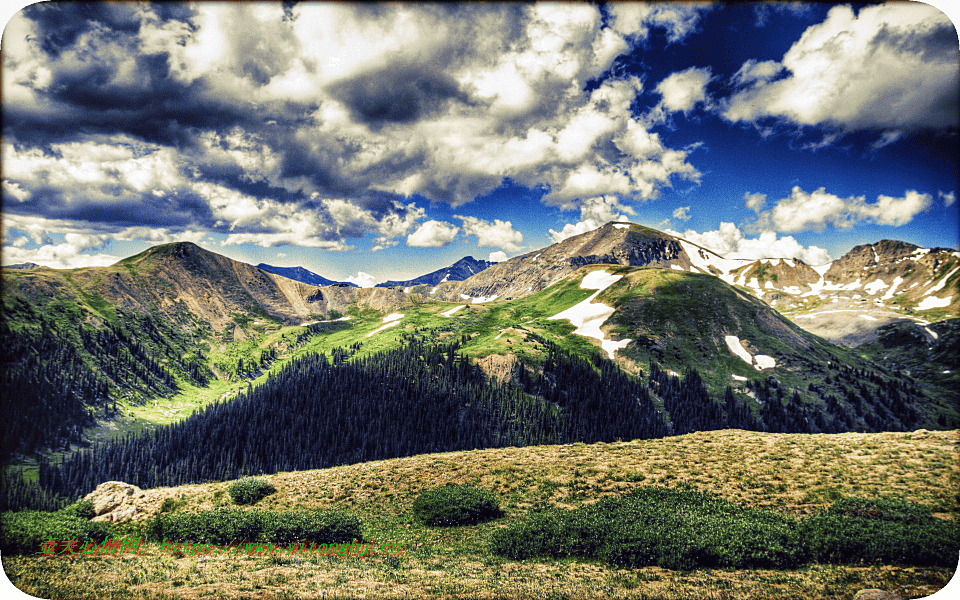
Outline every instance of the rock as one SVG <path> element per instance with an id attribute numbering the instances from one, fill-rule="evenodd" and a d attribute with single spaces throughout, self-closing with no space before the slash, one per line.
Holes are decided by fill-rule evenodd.
<path id="1" fill-rule="evenodd" d="M 854 596 L 854 600 L 903 600 L 900 596 L 891 592 L 877 589 L 865 589 L 860 591 Z"/>
<path id="2" fill-rule="evenodd" d="M 93 503 L 94 516 L 92 521 L 117 521 L 132 518 L 138 511 L 136 500 L 141 498 L 145 495 L 139 487 L 119 481 L 109 481 L 101 484 L 92 492 L 86 495 L 84 499 Z"/>

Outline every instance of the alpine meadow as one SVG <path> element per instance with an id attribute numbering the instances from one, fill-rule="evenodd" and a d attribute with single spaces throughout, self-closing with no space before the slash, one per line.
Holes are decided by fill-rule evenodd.
<path id="1" fill-rule="evenodd" d="M 455 598 L 581 600 L 601 598 L 684 600 L 949 598 L 960 561 L 960 143 L 960 37 L 945 8 L 917 2 L 598 3 L 54 2 L 28 4 L 8 17 L 2 40 L 2 266 L 0 270 L 0 555 L 11 593 L 51 599 Z"/>

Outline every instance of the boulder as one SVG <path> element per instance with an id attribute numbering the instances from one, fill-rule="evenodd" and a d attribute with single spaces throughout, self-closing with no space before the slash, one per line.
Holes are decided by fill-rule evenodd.
<path id="1" fill-rule="evenodd" d="M 119 481 L 109 481 L 101 484 L 92 492 L 86 495 L 84 499 L 93 503 L 94 516 L 92 521 L 118 521 L 132 518 L 138 511 L 135 501 L 143 497 L 144 493 L 139 487 Z"/>

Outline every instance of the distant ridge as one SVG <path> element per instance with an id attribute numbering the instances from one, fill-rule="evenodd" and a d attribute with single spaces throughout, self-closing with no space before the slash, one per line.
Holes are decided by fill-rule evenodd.
<path id="1" fill-rule="evenodd" d="M 376 284 L 376 287 L 409 287 L 419 285 L 426 285 L 435 286 L 448 281 L 462 281 L 498 263 L 476 259 L 471 256 L 466 256 L 452 265 L 410 280 L 402 281 L 389 281 Z"/>
<path id="2" fill-rule="evenodd" d="M 312 285 L 319 286 L 328 286 L 332 285 L 352 287 L 360 287 L 355 284 L 350 282 L 341 282 L 328 279 L 299 266 L 295 267 L 281 267 L 269 265 L 265 263 L 261 263 L 255 266 L 260 269 L 267 272 Z"/>

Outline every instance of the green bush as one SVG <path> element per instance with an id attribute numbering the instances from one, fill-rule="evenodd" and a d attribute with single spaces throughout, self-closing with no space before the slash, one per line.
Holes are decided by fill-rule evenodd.
<path id="1" fill-rule="evenodd" d="M 244 478 L 237 481 L 229 487 L 229 492 L 234 502 L 239 505 L 250 505 L 254 504 L 261 499 L 276 492 L 276 488 L 271 484 L 265 480 L 260 478 Z"/>
<path id="2" fill-rule="evenodd" d="M 88 500 L 78 500 L 78 501 L 59 510 L 58 513 L 75 517 L 87 520 L 92 519 L 95 515 L 93 502 Z"/>
<path id="3" fill-rule="evenodd" d="M 235 508 L 219 508 L 195 513 L 159 514 L 153 518 L 149 527 L 149 537 L 156 541 L 228 544 L 237 541 L 285 543 L 300 541 L 312 541 L 316 543 L 342 543 L 362 539 L 361 524 L 359 518 L 334 511 L 319 511 L 292 513 L 277 513 L 266 511 L 245 511 Z"/>
<path id="4" fill-rule="evenodd" d="M 441 487 L 422 492 L 413 503 L 413 515 L 427 525 L 434 526 L 447 526 L 472 525 L 502 516 L 502 512 L 496 499 L 490 492 L 459 484 L 447 484 Z"/>
<path id="5" fill-rule="evenodd" d="M 29 511 L 0 513 L 0 552 L 12 554 L 27 554 L 40 553 L 42 544 L 52 538 L 59 541 L 56 552 L 62 552 L 67 541 L 77 540 L 80 548 L 91 540 L 101 542 L 112 533 L 110 526 L 105 523 L 95 523 L 70 513 L 79 510 L 68 507 L 59 512 Z"/>
<path id="6" fill-rule="evenodd" d="M 955 566 L 960 548 L 960 529 L 955 523 L 936 519 L 927 508 L 894 499 L 869 500 L 858 498 L 842 499 L 819 515 L 798 522 L 770 511 L 737 506 L 718 497 L 690 490 L 647 487 L 618 498 L 608 498 L 573 511 L 554 510 L 536 514 L 493 533 L 490 544 L 494 553 L 520 560 L 538 556 L 596 558 L 612 564 L 633 567 L 652 565 L 679 570 L 719 567 L 744 568 L 794 568 L 812 560 L 820 562 L 849 563 L 861 561 L 920 566 Z"/>
<path id="7" fill-rule="evenodd" d="M 494 532 L 490 542 L 493 552 L 516 559 L 540 556 L 596 558 L 613 564 L 634 567 L 653 565 L 674 569 L 691 569 L 701 567 L 738 567 L 781 568 L 799 566 L 806 558 L 803 546 L 799 542 L 796 522 L 771 512 L 737 506 L 712 495 L 687 490 L 647 487 L 618 498 L 606 498 L 594 504 L 572 511 L 559 510 L 537 514 L 513 526 Z"/>
<path id="8" fill-rule="evenodd" d="M 887 564 L 955 567 L 960 546 L 960 530 L 956 523 L 935 518 L 929 509 L 896 499 L 869 500 L 860 498 L 848 498 L 837 502 L 826 511 L 801 523 L 802 534 L 811 555 L 817 562 L 846 563 L 865 561 Z"/>

